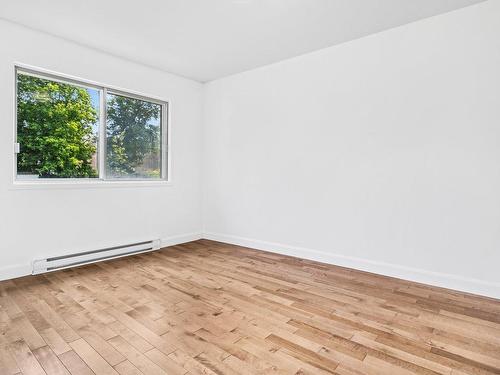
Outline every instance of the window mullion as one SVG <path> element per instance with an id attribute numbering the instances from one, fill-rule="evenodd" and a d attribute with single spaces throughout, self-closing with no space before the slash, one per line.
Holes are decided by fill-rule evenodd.
<path id="1" fill-rule="evenodd" d="M 100 115 L 99 136 L 99 153 L 98 157 L 99 163 L 99 178 L 105 181 L 106 177 L 106 132 L 107 108 L 106 104 L 107 90 L 106 88 L 102 88 L 100 98 L 100 105 L 101 111 Z"/>
<path id="2" fill-rule="evenodd" d="M 169 128 L 169 111 L 170 109 L 168 104 L 163 104 L 162 106 L 161 123 L 160 127 L 161 143 L 161 156 L 160 154 L 161 162 L 161 177 L 167 180 L 169 179 L 170 169 L 169 160 L 170 160 L 169 137 L 170 137 Z"/>

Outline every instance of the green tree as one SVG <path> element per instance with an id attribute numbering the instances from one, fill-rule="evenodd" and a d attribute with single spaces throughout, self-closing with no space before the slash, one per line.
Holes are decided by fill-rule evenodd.
<path id="1" fill-rule="evenodd" d="M 90 95 L 85 89 L 74 86 L 27 75 L 18 74 L 17 136 L 22 150 L 18 156 L 18 172 L 24 173 L 37 174 L 41 177 L 59 177 L 63 178 L 82 177 L 95 177 L 97 173 L 92 166 L 92 157 L 96 151 L 95 138 L 92 126 L 97 120 L 98 116 L 95 109 L 92 105 Z"/>
<path id="2" fill-rule="evenodd" d="M 138 168 L 143 162 L 146 156 L 157 153 L 159 157 L 160 127 L 160 123 L 161 105 L 137 99 L 116 95 L 108 94 L 107 107 L 107 157 L 108 173 L 117 176 L 124 176 L 136 174 Z M 159 174 L 159 166 L 156 173 Z"/>

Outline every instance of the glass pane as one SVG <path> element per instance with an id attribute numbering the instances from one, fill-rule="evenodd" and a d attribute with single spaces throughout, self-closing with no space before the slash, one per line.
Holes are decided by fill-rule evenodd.
<path id="1" fill-rule="evenodd" d="M 67 83 L 62 83 L 18 72 L 17 77 L 17 141 L 20 145 L 20 152 L 17 156 L 17 179 L 57 178 L 93 178 L 98 177 L 97 156 L 99 117 L 99 90 L 86 88 Z"/>
<path id="2" fill-rule="evenodd" d="M 157 179 L 161 178 L 161 128 L 162 106 L 156 103 L 114 94 L 108 94 L 107 98 L 106 159 L 106 178 Z"/>

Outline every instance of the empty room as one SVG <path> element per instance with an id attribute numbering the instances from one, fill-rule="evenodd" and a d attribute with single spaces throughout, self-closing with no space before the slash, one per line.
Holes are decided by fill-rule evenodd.
<path id="1" fill-rule="evenodd" d="M 0 0 L 0 375 L 329 375 L 500 375 L 500 0 L 81 0 Z"/>

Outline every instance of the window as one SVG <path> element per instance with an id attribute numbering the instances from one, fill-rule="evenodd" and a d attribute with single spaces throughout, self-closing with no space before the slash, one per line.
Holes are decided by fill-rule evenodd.
<path id="1" fill-rule="evenodd" d="M 71 181 L 132 180 L 167 180 L 166 122 L 168 106 L 165 102 L 100 86 L 63 78 L 26 69 L 16 68 L 17 95 L 16 146 L 16 180 L 42 181 L 71 179 Z"/>
<path id="2" fill-rule="evenodd" d="M 106 176 L 114 178 L 156 178 L 161 177 L 161 129 L 162 105 L 145 100 L 132 98 L 120 95 L 108 93 L 106 100 L 107 113 L 106 120 Z"/>

